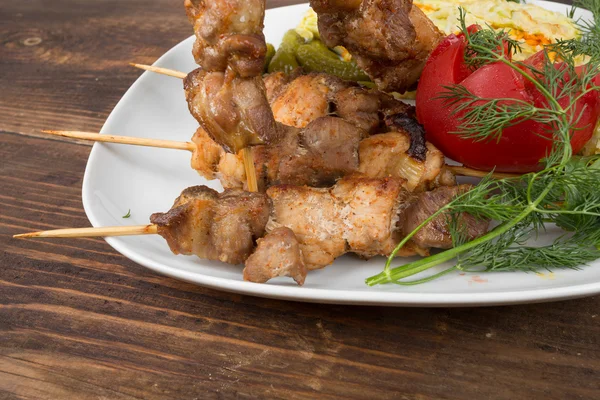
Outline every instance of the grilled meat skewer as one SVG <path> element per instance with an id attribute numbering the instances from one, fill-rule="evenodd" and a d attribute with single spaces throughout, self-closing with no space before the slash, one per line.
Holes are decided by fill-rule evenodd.
<path id="1" fill-rule="evenodd" d="M 388 256 L 403 237 L 418 226 L 438 209 L 470 187 L 466 186 L 443 188 L 419 194 L 412 194 L 404 189 L 402 179 L 392 178 L 379 179 L 359 177 L 346 177 L 330 188 L 314 188 L 303 186 L 281 185 L 270 187 L 265 194 L 247 192 L 237 189 L 230 189 L 220 194 L 203 186 L 186 189 L 168 212 L 153 214 L 150 221 L 158 227 L 158 233 L 165 238 L 173 252 L 236 264 L 246 262 L 244 274 L 246 279 L 265 281 L 273 277 L 284 275 L 293 276 L 300 285 L 305 275 L 302 271 L 324 268 L 342 255 L 349 252 L 368 258 L 378 255 Z M 418 235 L 401 250 L 398 256 L 427 255 L 430 248 L 450 248 L 452 243 L 445 217 L 441 216 L 425 226 L 423 235 Z M 488 222 L 477 220 L 467 214 L 461 220 L 470 239 L 477 237 L 487 232 Z M 255 241 L 263 237 L 256 249 Z"/>
<path id="2" fill-rule="evenodd" d="M 259 190 L 263 190 L 276 184 L 306 185 L 320 187 L 331 185 L 339 178 L 357 172 L 371 178 L 397 177 L 406 179 L 405 187 L 410 191 L 421 191 L 440 186 L 452 186 L 457 184 L 454 174 L 445 167 L 443 154 L 432 145 L 426 142 L 424 161 L 419 160 L 410 154 L 411 144 L 411 135 L 401 129 L 360 139 L 364 132 L 342 119 L 331 117 L 320 117 L 298 132 L 292 131 L 286 135 L 286 139 L 275 145 L 267 146 L 254 146 L 252 150 Z M 201 128 L 194 136 L 193 141 L 198 146 L 192 161 L 192 167 L 207 179 L 219 179 L 225 188 L 243 188 L 246 181 L 241 154 L 235 155 L 224 152 Z"/>
<path id="3" fill-rule="evenodd" d="M 470 189 L 468 185 L 439 188 L 429 192 L 411 193 L 403 188 L 403 180 L 396 178 L 379 179 L 353 176 L 344 178 L 331 188 L 314 188 L 303 186 L 281 185 L 271 187 L 266 193 L 254 193 L 232 188 L 221 193 L 204 186 L 196 186 L 184 190 L 169 211 L 151 215 L 151 225 L 135 227 L 65 229 L 16 235 L 21 238 L 48 237 L 82 237 L 160 234 L 175 254 L 195 255 L 201 258 L 235 264 L 245 263 L 244 279 L 254 282 L 265 282 L 276 276 L 291 276 L 301 285 L 304 281 L 307 271 L 323 268 L 345 253 L 354 253 L 363 258 L 370 258 L 378 255 L 389 256 L 399 241 L 460 193 Z M 452 244 L 446 217 L 442 214 L 429 223 L 402 248 L 397 256 L 427 255 L 430 248 L 450 248 Z M 489 223 L 463 213 L 459 221 L 468 240 L 486 234 Z"/>
<path id="4" fill-rule="evenodd" d="M 252 147 L 258 189 L 262 190 L 274 184 L 286 184 L 320 186 L 332 185 L 336 179 L 351 173 L 361 172 L 371 177 L 399 176 L 408 179 L 408 190 L 424 190 L 435 185 L 454 185 L 455 181 L 452 173 L 444 168 L 444 155 L 433 146 L 425 142 L 425 132 L 415 119 L 414 108 L 380 91 L 363 88 L 330 75 L 319 73 L 291 76 L 280 73 L 264 76 L 267 97 L 278 121 L 300 129 L 280 125 L 278 143 Z M 192 140 L 199 150 L 193 158 L 192 166 L 208 179 L 219 178 L 226 188 L 245 188 L 246 177 L 242 165 L 243 155 L 233 156 L 221 150 L 204 131 L 198 130 Z M 192 114 L 206 114 L 205 104 L 198 99 L 199 93 L 204 93 L 201 80 L 196 79 L 196 74 L 204 74 L 200 69 L 191 72 L 185 80 L 186 97 Z M 246 118 L 256 125 L 270 121 L 265 110 L 256 110 Z M 361 140 L 369 134 L 396 132 L 385 137 Z M 369 166 L 371 162 L 378 164 L 374 171 Z M 336 115 L 344 119 L 330 117 Z"/>
<path id="5" fill-rule="evenodd" d="M 403 92 L 414 87 L 429 56 L 444 36 L 419 8 L 413 5 L 411 0 L 361 0 L 351 1 L 329 0 L 311 0 L 310 4 L 318 16 L 318 25 L 321 39 L 330 48 L 340 45 L 346 47 L 358 64 L 371 78 L 381 90 Z"/>

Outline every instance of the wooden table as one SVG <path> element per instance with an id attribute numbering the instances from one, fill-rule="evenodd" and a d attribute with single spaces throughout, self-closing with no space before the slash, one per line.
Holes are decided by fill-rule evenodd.
<path id="1" fill-rule="evenodd" d="M 0 250 L 0 398 L 95 399 L 316 398 L 399 399 L 600 399 L 600 297 L 548 304 L 472 309 L 415 309 L 318 305 L 274 301 L 218 292 L 157 275 L 119 255 L 101 239 L 16 241 L 10 235 L 31 230 L 88 226 L 79 195 L 90 145 L 39 137 L 40 128 L 99 130 L 112 108 L 141 72 L 126 65 L 131 61 L 150 63 L 191 33 L 179 0 L 54 0 L 4 1 L 0 21 L 0 171 Z"/>

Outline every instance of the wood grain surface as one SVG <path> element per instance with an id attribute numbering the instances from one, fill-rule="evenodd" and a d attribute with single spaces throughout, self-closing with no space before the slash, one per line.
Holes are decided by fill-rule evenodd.
<path id="1" fill-rule="evenodd" d="M 218 292 L 157 275 L 119 255 L 101 239 L 15 241 L 10 236 L 25 231 L 89 225 L 81 206 L 80 191 L 90 145 L 35 137 L 42 128 L 98 131 L 114 105 L 141 72 L 127 66 L 128 62 L 150 63 L 191 33 L 179 0 L 44 0 L 2 1 L 0 10 L 0 399 L 270 399 L 600 399 L 600 297 L 546 304 L 474 309 L 413 309 L 319 305 L 275 301 Z"/>

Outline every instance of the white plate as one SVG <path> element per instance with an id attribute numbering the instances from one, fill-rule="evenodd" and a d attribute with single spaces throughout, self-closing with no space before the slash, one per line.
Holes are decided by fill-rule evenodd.
<path id="1" fill-rule="evenodd" d="M 535 302 L 571 298 L 600 293 L 600 262 L 578 271 L 558 271 L 553 274 L 498 273 L 475 275 L 453 273 L 427 284 L 411 287 L 389 285 L 366 287 L 364 279 L 382 271 L 385 259 L 377 258 L 365 263 L 351 256 L 343 256 L 325 270 L 310 272 L 303 287 L 298 287 L 289 279 L 276 279 L 267 284 L 256 284 L 242 281 L 242 267 L 201 260 L 194 257 L 176 256 L 171 253 L 165 241 L 159 235 L 134 237 L 108 238 L 107 242 L 125 256 L 159 273 L 205 286 L 228 291 L 258 296 L 301 301 L 332 303 L 405 306 L 470 306 Z M 203 184 L 220 189 L 219 183 L 204 181 L 190 167 L 190 154 L 184 151 L 168 150 L 109 144 L 96 144 L 91 152 L 83 183 L 83 202 L 85 210 L 93 226 L 133 225 L 146 224 L 153 212 L 168 210 L 179 193 L 188 186 Z M 198 125 L 188 112 L 180 80 L 145 72 L 131 87 L 112 112 L 103 128 L 102 133 L 188 141 Z M 284 32 L 297 24 L 308 6 L 300 5 L 267 11 L 265 35 L 269 42 L 279 44 Z M 189 38 L 166 53 L 155 65 L 190 72 L 196 67 L 191 54 L 193 39 Z M 564 12 L 567 6 L 554 3 L 536 2 L 552 9 Z M 122 218 L 130 208 L 132 214 L 128 220 Z"/>

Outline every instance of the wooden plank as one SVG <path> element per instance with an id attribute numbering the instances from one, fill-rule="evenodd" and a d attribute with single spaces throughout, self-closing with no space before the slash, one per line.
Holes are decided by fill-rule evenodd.
<path id="1" fill-rule="evenodd" d="M 50 4 L 41 0 L 3 4 L 0 26 L 2 36 L 0 120 L 0 399 L 34 398 L 177 399 L 185 398 L 380 399 L 436 399 L 493 398 L 596 399 L 600 397 L 600 296 L 561 303 L 478 309 L 403 309 L 302 304 L 254 298 L 206 289 L 155 274 L 119 255 L 101 239 L 16 241 L 10 235 L 24 231 L 88 225 L 80 200 L 81 183 L 90 146 L 25 136 L 44 128 L 98 130 L 114 105 L 140 72 L 127 66 L 130 61 L 150 63 L 191 33 L 179 1 L 56 0 Z"/>
<path id="2" fill-rule="evenodd" d="M 574 396 L 592 399 L 598 394 L 597 382 L 591 377 L 600 375 L 600 297 L 555 304 L 464 310 L 401 309 L 315 305 L 273 301 L 217 292 L 156 275 L 117 254 L 103 240 L 14 242 L 9 235 L 25 230 L 86 224 L 78 195 L 88 147 L 2 133 L 0 151 L 2 162 L 3 211 L 0 217 L 1 270 L 0 277 L 0 390 L 24 397 L 82 397 L 91 390 L 108 398 L 169 398 L 218 396 L 260 398 L 313 398 L 318 390 L 322 398 L 396 398 L 399 392 L 410 398 L 511 398 L 520 397 L 558 399 Z"/>

